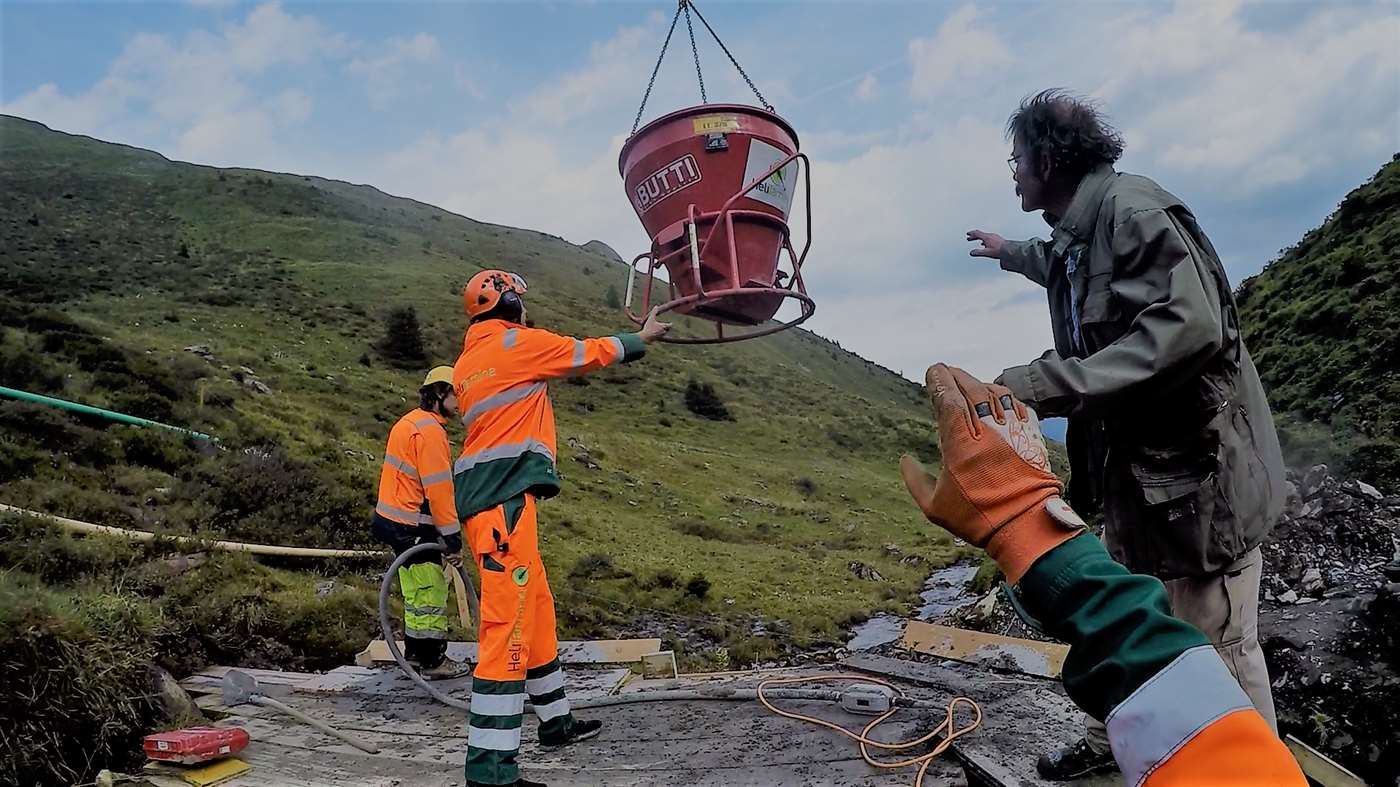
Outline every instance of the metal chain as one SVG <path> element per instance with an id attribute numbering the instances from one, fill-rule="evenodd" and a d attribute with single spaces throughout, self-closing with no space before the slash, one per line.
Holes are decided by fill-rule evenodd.
<path id="1" fill-rule="evenodd" d="M 705 26 L 717 43 L 751 89 L 758 98 L 764 108 L 769 111 L 774 111 L 774 107 L 767 101 L 750 78 L 707 21 L 696 6 L 695 14 Z M 689 10 L 692 5 L 689 0 L 685 0 L 685 6 L 687 10 L 687 20 L 689 24 Z M 697 56 L 697 72 L 698 70 L 698 54 Z M 702 96 L 703 94 L 703 81 L 702 83 Z"/>
<path id="2" fill-rule="evenodd" d="M 640 124 L 641 118 L 650 95 L 653 89 L 655 81 L 681 13 L 686 7 L 686 3 L 682 2 L 677 9 L 655 65 L 641 103 L 635 117 L 631 133 L 635 134 Z M 692 45 L 694 48 L 693 34 L 692 32 Z M 689 25 L 689 18 L 687 14 L 687 20 Z"/>
<path id="3" fill-rule="evenodd" d="M 690 5 L 688 0 L 680 0 L 680 8 L 684 8 L 687 26 L 694 59 L 699 86 L 702 104 L 708 103 L 705 86 L 703 79 L 698 51 L 694 35 L 690 11 Z"/>

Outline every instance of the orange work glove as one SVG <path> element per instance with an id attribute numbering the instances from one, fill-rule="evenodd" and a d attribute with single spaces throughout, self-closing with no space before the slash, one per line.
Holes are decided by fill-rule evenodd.
<path id="1" fill-rule="evenodd" d="M 962 370 L 939 363 L 927 369 L 926 380 L 938 429 L 944 469 L 935 480 L 912 455 L 901 457 L 901 475 L 911 495 L 930 522 L 987 551 L 1014 585 L 1039 557 L 1083 531 L 1085 524 L 1061 498 L 1062 484 L 1050 471 L 1046 447 L 1034 412 L 1014 397 L 1006 387 L 983 383 Z"/>

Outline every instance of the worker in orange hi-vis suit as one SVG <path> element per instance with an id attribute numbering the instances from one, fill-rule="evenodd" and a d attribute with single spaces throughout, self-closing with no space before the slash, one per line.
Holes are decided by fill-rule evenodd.
<path id="1" fill-rule="evenodd" d="M 386 446 L 372 528 L 374 538 L 390 546 L 397 556 L 418 544 L 443 542 L 450 562 L 460 565 L 463 542 L 453 492 L 450 443 L 445 428 L 446 419 L 460 413 L 452 381 L 452 367 L 438 366 L 428 373 L 419 390 L 419 407 L 402 416 L 392 428 Z M 446 611 L 448 590 L 439 553 L 415 557 L 397 571 L 404 608 L 405 655 L 428 680 L 456 677 L 467 672 L 464 664 L 445 657 L 448 629 Z"/>
<path id="2" fill-rule="evenodd" d="M 550 380 L 589 373 L 618 362 L 634 361 L 671 327 L 650 314 L 639 332 L 592 339 L 576 339 L 525 326 L 525 282 L 519 275 L 491 269 L 474 275 L 464 289 L 464 307 L 470 323 L 452 376 L 467 433 L 462 453 L 454 465 L 455 502 L 466 529 L 466 544 L 481 571 L 479 659 L 474 672 L 465 773 L 469 785 L 539 785 L 520 777 L 517 761 L 524 705 L 527 695 L 539 720 L 539 740 L 545 748 L 555 748 L 598 735 L 601 722 L 576 719 L 570 711 L 557 652 L 555 609 L 538 549 L 536 501 L 556 495 L 560 488 L 556 465 L 556 430 L 547 384 Z"/>

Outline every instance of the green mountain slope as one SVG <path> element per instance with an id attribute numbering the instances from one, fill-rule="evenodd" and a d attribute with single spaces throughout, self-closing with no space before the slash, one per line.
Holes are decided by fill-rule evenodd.
<path id="1" fill-rule="evenodd" d="M 1246 340 L 1266 383 L 1292 462 L 1328 461 L 1341 464 L 1347 474 L 1394 489 L 1400 488 L 1400 335 L 1400 158 L 1399 154 L 1366 183 L 1349 193 L 1329 219 L 1239 287 L 1238 298 Z"/>
<path id="2" fill-rule="evenodd" d="M 540 325 L 566 333 L 600 335 L 625 327 L 607 292 L 620 287 L 625 268 L 592 243 L 587 250 L 546 234 L 481 223 L 367 187 L 301 176 L 173 163 L 155 153 L 54 132 L 30 121 L 0 117 L 0 229 L 3 384 L 161 419 L 218 435 L 231 450 L 203 459 L 146 435 L 15 404 L 0 407 L 0 501 L 111 524 L 228 535 L 273 543 L 364 544 L 384 438 L 391 423 L 410 406 L 423 366 L 453 361 L 461 341 L 460 286 L 487 265 L 518 271 L 530 281 L 530 314 Z M 911 601 L 929 567 L 907 555 L 945 562 L 955 549 L 908 504 L 894 468 L 904 450 L 937 458 L 921 388 L 810 333 L 791 331 L 769 339 L 715 348 L 658 347 L 643 362 L 555 388 L 565 492 L 542 509 L 545 554 L 568 635 L 596 635 L 649 615 L 635 605 L 682 612 L 716 627 L 715 641 L 733 640 L 749 615 L 786 620 L 798 642 L 835 640 L 846 621 Z M 412 305 L 422 324 L 430 361 L 399 370 L 376 351 L 390 308 Z M 688 412 L 684 396 L 690 381 L 712 384 L 733 420 L 708 420 Z M 853 560 L 875 567 L 886 581 L 861 580 L 848 567 Z M 786 643 L 758 639 L 741 658 L 768 652 Z"/>

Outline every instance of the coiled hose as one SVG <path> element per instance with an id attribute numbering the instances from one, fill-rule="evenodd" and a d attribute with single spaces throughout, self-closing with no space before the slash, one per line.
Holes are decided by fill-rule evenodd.
<path id="1" fill-rule="evenodd" d="M 929 765 L 957 738 L 974 730 L 981 722 L 981 709 L 975 702 L 965 697 L 955 697 L 946 704 L 908 697 L 901 688 L 889 682 L 856 673 L 766 680 L 755 689 L 744 689 L 732 686 L 648 691 L 598 697 L 571 699 L 569 704 L 576 710 L 650 702 L 675 701 L 759 701 L 767 710 L 785 717 L 815 724 L 837 731 L 858 742 L 864 759 L 874 767 L 895 768 L 915 764 L 920 765 L 914 785 L 921 785 Z M 774 685 L 839 679 L 881 685 L 895 692 L 891 709 L 877 717 L 858 734 L 821 719 L 778 709 L 768 701 L 774 699 L 840 702 L 843 692 L 834 690 L 767 688 Z M 439 690 L 421 676 L 406 659 L 397 644 L 389 616 L 393 580 L 399 569 L 414 557 L 431 551 L 446 552 L 441 543 L 424 543 L 406 550 L 394 560 L 384 574 L 379 593 L 379 618 L 382 636 L 397 665 L 420 688 L 439 703 L 464 712 L 470 712 L 470 705 Z M 912 708 L 943 708 L 947 715 L 945 721 L 927 735 L 907 743 L 885 743 L 869 738 L 875 727 L 893 714 L 897 706 Z M 880 762 L 872 758 L 866 746 L 889 750 L 903 750 L 929 742 L 942 732 L 945 736 L 927 754 L 894 763 Z M 466 593 L 472 619 L 479 627 L 479 606 L 474 586 L 463 567 L 449 563 L 455 571 Z M 974 714 L 973 721 L 965 727 L 954 728 L 954 711 L 959 704 L 969 705 Z"/>

